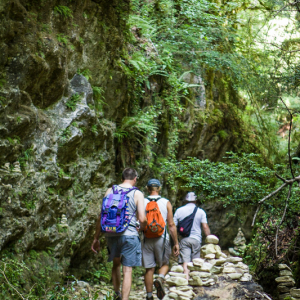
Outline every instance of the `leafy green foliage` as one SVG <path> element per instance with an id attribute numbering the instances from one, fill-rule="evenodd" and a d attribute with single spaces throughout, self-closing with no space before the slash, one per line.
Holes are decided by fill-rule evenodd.
<path id="1" fill-rule="evenodd" d="M 68 37 L 66 35 L 62 34 L 57 34 L 57 38 L 58 42 L 62 43 L 66 45 L 68 45 L 69 41 L 68 43 Z"/>
<path id="2" fill-rule="evenodd" d="M 23 169 L 25 168 L 27 161 L 28 163 L 31 159 L 32 161 L 33 155 L 33 150 L 32 148 L 28 148 L 28 150 L 27 148 L 19 158 L 18 160 L 20 164 L 21 169 L 25 170 Z"/>
<path id="3" fill-rule="evenodd" d="M 272 185 L 270 178 L 274 177 L 274 171 L 262 166 L 254 160 L 260 156 L 253 154 L 244 154 L 240 157 L 236 154 L 228 152 L 227 157 L 230 163 L 216 162 L 212 162 L 208 160 L 200 160 L 196 158 L 192 158 L 179 162 L 166 162 L 164 169 L 167 175 L 168 181 L 174 189 L 178 188 L 176 183 L 178 179 L 182 184 L 178 187 L 187 190 L 194 190 L 200 197 L 203 201 L 207 201 L 211 199 L 217 199 L 222 201 L 224 206 L 230 205 L 234 205 L 236 209 L 240 209 L 242 205 L 254 205 L 266 195 Z"/>
<path id="4" fill-rule="evenodd" d="M 54 11 L 58 13 L 64 17 L 65 18 L 73 18 L 73 12 L 69 7 L 61 5 L 59 5 L 54 7 Z"/>
<path id="5" fill-rule="evenodd" d="M 283 183 L 274 176 L 276 172 L 285 178 L 289 178 L 289 169 L 280 165 L 275 165 L 274 170 L 267 167 L 263 166 L 264 162 L 258 154 L 246 154 L 238 155 L 234 153 L 227 153 L 226 162 L 211 162 L 208 160 L 200 160 L 196 158 L 189 158 L 180 162 L 175 161 L 166 161 L 163 165 L 164 173 L 168 181 L 168 185 L 175 191 L 179 190 L 195 191 L 200 202 L 212 201 L 213 200 L 220 201 L 224 207 L 230 206 L 233 210 L 235 215 L 239 216 L 240 212 L 245 210 L 254 212 L 258 205 L 258 202 L 281 185 Z M 297 232 L 295 232 L 295 227 L 298 221 L 297 213 L 300 208 L 300 187 L 294 186 L 291 198 L 289 200 L 285 218 L 280 228 L 280 233 L 279 240 L 281 241 L 278 246 L 280 257 L 276 257 L 275 248 L 275 238 L 276 228 L 280 223 L 284 209 L 287 195 L 287 189 L 280 192 L 263 203 L 256 220 L 254 236 L 251 242 L 248 246 L 246 259 L 253 271 L 259 272 L 284 258 L 286 259 L 289 252 L 295 253 L 297 247 L 294 241 L 297 240 Z M 299 166 L 293 166 L 296 176 L 300 173 Z"/>
<path id="6" fill-rule="evenodd" d="M 92 87 L 93 91 L 93 98 L 95 102 L 95 108 L 97 111 L 101 111 L 103 107 L 103 105 L 107 105 L 104 100 L 105 100 L 104 93 L 104 89 L 101 87 L 94 86 Z"/>
<path id="7" fill-rule="evenodd" d="M 115 133 L 115 137 L 117 137 L 120 142 L 121 142 L 124 137 L 128 137 L 132 139 L 137 139 L 141 144 L 143 139 L 144 138 L 148 136 L 155 136 L 157 132 L 157 128 L 155 124 L 153 124 L 154 112 L 148 111 L 145 112 L 141 111 L 138 115 L 131 117 L 124 117 L 121 124 L 117 129 Z"/>
<path id="8" fill-rule="evenodd" d="M 82 97 L 80 94 L 76 93 L 74 94 L 67 100 L 66 105 L 67 107 L 73 111 L 75 111 L 77 104 L 78 103 L 81 101 Z"/>
<path id="9" fill-rule="evenodd" d="M 77 73 L 82 75 L 88 80 L 92 79 L 91 72 L 89 69 L 85 69 L 81 70 L 79 69 L 78 68 Z"/>

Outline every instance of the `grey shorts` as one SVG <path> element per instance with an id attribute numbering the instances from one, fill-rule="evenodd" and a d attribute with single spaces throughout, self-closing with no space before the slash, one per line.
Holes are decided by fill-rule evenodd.
<path id="1" fill-rule="evenodd" d="M 190 262 L 195 258 L 200 258 L 200 251 L 201 245 L 199 241 L 193 238 L 187 237 L 181 240 L 179 244 L 180 250 L 179 260 L 178 261 L 179 263 Z"/>
<path id="2" fill-rule="evenodd" d="M 151 268 L 156 267 L 156 264 L 159 268 L 163 265 L 168 265 L 169 263 L 169 258 L 171 254 L 171 248 L 169 240 L 163 238 L 165 237 L 160 237 L 156 238 L 145 238 L 145 241 L 143 245 L 142 254 L 143 266 L 146 268 Z M 164 246 L 165 248 L 165 253 L 162 252 L 164 252 Z"/>
<path id="3" fill-rule="evenodd" d="M 109 255 L 108 261 L 111 261 L 115 258 L 121 258 L 121 262 L 123 266 L 133 267 L 136 266 L 141 266 L 141 245 L 140 240 L 138 236 L 128 236 L 124 235 L 122 236 L 106 237 L 107 244 Z"/>

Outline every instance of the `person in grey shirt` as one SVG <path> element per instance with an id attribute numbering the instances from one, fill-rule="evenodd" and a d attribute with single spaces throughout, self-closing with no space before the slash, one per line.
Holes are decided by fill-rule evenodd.
<path id="1" fill-rule="evenodd" d="M 187 264 L 195 258 L 199 258 L 202 239 L 201 228 L 202 226 L 203 231 L 206 236 L 210 235 L 210 231 L 209 227 L 207 223 L 206 213 L 202 209 L 198 208 L 195 215 L 190 233 L 188 237 L 182 238 L 179 245 L 180 247 L 179 263 L 183 264 L 184 272 L 188 280 L 189 269 L 188 271 Z M 174 222 L 177 227 L 178 223 L 188 216 L 192 214 L 196 206 L 196 202 L 197 198 L 194 192 L 189 192 L 185 197 L 185 202 L 188 202 L 183 206 L 178 208 L 174 215 Z M 181 231 L 178 231 L 179 236 Z"/>

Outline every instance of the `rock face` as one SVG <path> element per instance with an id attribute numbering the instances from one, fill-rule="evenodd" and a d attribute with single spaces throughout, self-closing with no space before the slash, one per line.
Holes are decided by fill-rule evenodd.
<path id="1" fill-rule="evenodd" d="M 142 107 L 154 105 L 150 95 L 157 94 L 162 90 L 163 78 L 152 79 L 150 91 L 145 88 L 147 96 L 137 104 L 132 102 L 134 91 L 127 88 L 130 80 L 120 66 L 124 53 L 128 53 L 128 44 L 125 37 L 128 33 L 126 22 L 128 18 L 129 1 L 101 1 L 97 0 L 69 1 L 61 5 L 57 1 L 1 0 L 0 5 L 0 223 L 0 252 L 7 250 L 22 259 L 28 257 L 30 251 L 51 253 L 53 272 L 63 276 L 68 268 L 75 270 L 89 270 L 104 258 L 100 255 L 95 259 L 90 247 L 102 196 L 107 188 L 120 180 L 121 161 L 133 166 L 137 160 L 147 162 L 138 169 L 141 175 L 140 187 L 144 184 L 152 173 L 148 157 L 149 151 L 161 156 L 168 145 L 163 144 L 169 132 L 161 129 L 157 140 L 162 143 L 142 152 L 139 141 L 133 150 L 128 144 L 119 142 L 116 133 L 116 128 L 126 116 L 132 115 L 134 105 Z M 187 105 L 183 121 L 187 124 L 186 132 L 182 132 L 182 142 L 178 143 L 178 157 L 194 156 L 216 160 L 221 159 L 224 153 L 237 147 L 236 125 L 227 133 L 228 139 L 217 135 L 224 125 L 232 122 L 225 116 L 211 123 L 200 122 L 196 117 L 206 109 L 208 101 L 218 103 L 226 85 L 222 80 L 207 80 L 208 85 L 204 85 L 205 79 L 192 74 L 183 78 L 186 82 L 200 84 L 190 92 L 196 107 Z M 220 223 L 218 209 L 209 210 L 209 221 L 222 232 L 229 226 L 225 213 Z M 212 253 L 208 253 L 207 259 L 219 258 L 220 250 L 217 246 Z M 57 265 L 62 266 L 58 273 L 55 269 Z M 223 234 L 230 238 L 233 233 Z M 165 124 L 159 123 L 159 128 L 163 128 Z M 209 83 L 219 81 L 215 86 Z M 223 91 L 212 96 L 219 89 Z M 175 200 L 177 195 L 170 195 Z M 232 222 L 238 222 L 236 217 Z"/>

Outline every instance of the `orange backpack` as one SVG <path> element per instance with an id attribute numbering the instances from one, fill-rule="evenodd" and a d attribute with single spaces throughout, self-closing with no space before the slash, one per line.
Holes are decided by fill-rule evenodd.
<path id="1" fill-rule="evenodd" d="M 160 198 L 160 197 L 156 199 L 152 199 L 146 198 L 151 201 L 146 205 L 146 211 L 147 223 L 146 227 L 144 231 L 144 234 L 146 238 L 153 238 L 160 237 L 164 232 L 165 227 L 166 225 L 157 203 L 157 202 Z"/>

